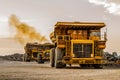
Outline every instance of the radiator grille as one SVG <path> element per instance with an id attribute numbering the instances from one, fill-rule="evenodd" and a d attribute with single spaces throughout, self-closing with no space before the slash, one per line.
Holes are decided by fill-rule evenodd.
<path id="1" fill-rule="evenodd" d="M 74 43 L 73 46 L 73 53 L 74 53 L 76 58 L 87 58 L 91 57 L 92 49 L 92 44 L 84 44 L 78 43 Z"/>

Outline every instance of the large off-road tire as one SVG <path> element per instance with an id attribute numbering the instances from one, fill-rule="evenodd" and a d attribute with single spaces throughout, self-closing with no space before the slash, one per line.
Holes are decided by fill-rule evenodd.
<path id="1" fill-rule="evenodd" d="M 23 56 L 23 61 L 26 62 L 30 62 L 30 58 L 29 60 L 28 57 L 27 53 L 24 53 Z"/>
<path id="2" fill-rule="evenodd" d="M 57 48 L 55 50 L 55 67 L 57 68 L 61 68 L 66 67 L 66 64 L 62 62 L 63 56 L 64 54 L 62 50 L 63 49 Z"/>
<path id="3" fill-rule="evenodd" d="M 55 66 L 55 48 L 52 48 L 50 51 L 50 66 L 53 67 Z"/>
<path id="4" fill-rule="evenodd" d="M 44 63 L 44 61 L 41 54 L 38 54 L 37 56 L 37 60 L 38 64 Z"/>
<path id="5" fill-rule="evenodd" d="M 24 63 L 25 61 L 25 53 L 24 53 L 22 58 L 23 60 Z"/>

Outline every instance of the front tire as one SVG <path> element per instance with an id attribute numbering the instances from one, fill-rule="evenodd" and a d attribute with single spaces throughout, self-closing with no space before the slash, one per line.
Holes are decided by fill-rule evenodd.
<path id="1" fill-rule="evenodd" d="M 57 68 L 61 68 L 66 67 L 66 64 L 62 62 L 63 56 L 64 54 L 62 49 L 58 48 L 56 48 L 55 51 L 55 67 Z"/>
<path id="2" fill-rule="evenodd" d="M 50 51 L 50 66 L 53 67 L 55 66 L 55 48 L 52 48 Z"/>

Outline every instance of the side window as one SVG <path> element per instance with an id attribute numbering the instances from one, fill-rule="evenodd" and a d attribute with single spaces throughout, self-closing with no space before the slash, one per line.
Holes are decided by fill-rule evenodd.
<path id="1" fill-rule="evenodd" d="M 100 31 L 92 31 L 90 35 L 91 36 L 101 37 L 100 36 Z"/>
<path id="2" fill-rule="evenodd" d="M 62 36 L 58 36 L 58 39 L 61 40 L 64 38 Z"/>
<path id="3" fill-rule="evenodd" d="M 70 37 L 68 36 L 64 36 L 64 40 L 70 40 Z"/>

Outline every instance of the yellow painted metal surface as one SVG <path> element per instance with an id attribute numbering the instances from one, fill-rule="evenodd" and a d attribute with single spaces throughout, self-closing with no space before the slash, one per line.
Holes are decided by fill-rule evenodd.
<path id="1" fill-rule="evenodd" d="M 63 61 L 64 63 L 71 64 L 101 64 L 105 61 L 101 59 L 97 60 L 94 58 L 72 58 L 71 60 L 67 61 Z"/>

